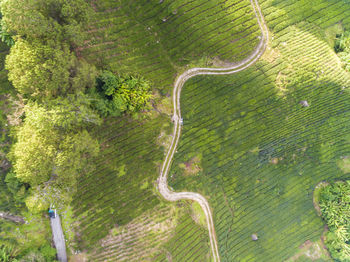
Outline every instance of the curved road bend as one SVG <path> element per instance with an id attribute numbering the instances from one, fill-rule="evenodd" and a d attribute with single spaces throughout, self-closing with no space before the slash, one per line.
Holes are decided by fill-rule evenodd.
<path id="1" fill-rule="evenodd" d="M 269 36 L 269 33 L 257 0 L 250 0 L 261 31 L 262 32 L 261 39 L 258 45 L 250 56 L 233 66 L 222 68 L 193 68 L 186 71 L 178 77 L 174 85 L 173 94 L 173 99 L 174 113 L 173 117 L 174 125 L 173 137 L 172 142 L 162 166 L 159 178 L 157 179 L 158 189 L 161 195 L 168 201 L 176 201 L 184 199 L 192 200 L 198 202 L 205 214 L 207 223 L 213 259 L 216 262 L 220 261 L 220 259 L 212 214 L 208 201 L 200 194 L 192 192 L 174 192 L 168 188 L 167 178 L 171 164 L 181 133 L 181 128 L 180 121 L 181 117 L 180 96 L 182 88 L 186 81 L 192 77 L 199 75 L 218 75 L 233 74 L 241 71 L 253 65 L 263 54 L 266 48 Z"/>

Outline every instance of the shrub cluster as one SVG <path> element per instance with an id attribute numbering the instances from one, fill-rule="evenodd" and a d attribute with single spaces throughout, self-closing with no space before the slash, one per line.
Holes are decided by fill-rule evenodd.
<path id="1" fill-rule="evenodd" d="M 321 189 L 320 196 L 320 206 L 322 217 L 327 223 L 329 230 L 326 234 L 326 238 L 325 243 L 333 258 L 337 261 L 350 261 L 350 180 L 345 182 L 336 182 Z"/>
<path id="2" fill-rule="evenodd" d="M 337 36 L 335 44 L 335 50 L 340 58 L 342 62 L 345 69 L 350 72 L 350 31 L 345 31 L 345 32 Z"/>
<path id="3" fill-rule="evenodd" d="M 123 112 L 133 113 L 148 108 L 151 97 L 151 89 L 149 83 L 142 78 L 138 78 L 133 76 L 122 77 L 114 75 L 111 71 L 103 71 L 97 79 L 97 84 L 96 88 L 91 95 L 95 97 L 93 105 L 103 117 L 112 116 L 120 116 Z"/>

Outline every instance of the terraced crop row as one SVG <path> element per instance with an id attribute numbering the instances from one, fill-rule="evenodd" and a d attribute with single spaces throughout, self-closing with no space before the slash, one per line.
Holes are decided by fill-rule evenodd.
<path id="1" fill-rule="evenodd" d="M 153 256 L 161 251 L 160 248 L 165 241 L 170 238 L 170 234 L 176 225 L 176 218 L 173 211 L 170 206 L 161 208 L 158 206 L 154 209 L 150 210 L 124 226 L 113 229 L 110 235 L 105 238 L 101 241 L 101 247 L 97 248 L 94 255 L 92 258 L 93 261 L 127 261 L 148 260 Z"/>
<path id="2" fill-rule="evenodd" d="M 297 252 L 298 247 L 307 240 L 319 238 L 324 226 L 314 210 L 312 202 L 312 192 L 315 185 L 322 180 L 334 180 L 347 177 L 337 166 L 337 161 L 348 154 L 350 147 L 350 141 L 348 137 L 350 108 L 350 75 L 342 69 L 335 53 L 325 40 L 323 29 L 332 24 L 322 19 L 312 19 L 313 23 L 303 22 L 293 24 L 313 17 L 308 10 L 303 13 L 302 2 L 308 8 L 306 1 L 262 1 L 262 10 L 268 13 L 277 6 L 284 4 L 293 4 L 289 8 L 289 19 L 284 27 L 272 26 L 274 38 L 264 57 L 252 68 L 231 76 L 201 76 L 189 80 L 183 90 L 181 99 L 182 113 L 185 123 L 177 154 L 170 173 L 169 183 L 177 191 L 190 191 L 199 192 L 207 197 L 213 212 L 221 261 L 283 261 Z M 196 157 L 201 159 L 199 171 L 191 176 L 183 168 Z M 272 16 L 276 10 L 265 17 L 269 25 L 278 19 L 283 22 L 286 17 Z M 310 107 L 304 107 L 298 102 L 307 100 Z M 256 242 L 250 239 L 254 233 L 260 237 Z M 329 12 L 338 11 L 330 2 Z M 317 4 L 312 10 L 321 10 Z M 298 13 L 306 15 L 298 19 Z M 339 14 L 337 22 L 342 19 Z M 283 9 L 277 14 L 282 14 Z"/>
<path id="3" fill-rule="evenodd" d="M 195 224 L 191 217 L 191 211 L 189 206 L 185 201 L 181 205 L 176 207 L 172 205 L 160 206 L 146 212 L 129 223 L 127 225 L 113 229 L 109 235 L 101 241 L 101 247 L 95 250 L 91 258 L 94 261 L 168 261 L 169 259 L 173 261 L 210 261 L 207 230 L 203 227 Z"/>
<path id="4" fill-rule="evenodd" d="M 196 261 L 201 262 L 208 261 L 212 261 L 212 255 L 210 250 L 208 232 L 205 226 L 193 223 L 193 212 L 186 205 L 182 208 L 186 211 L 177 221 L 177 226 L 174 230 L 172 234 L 172 238 L 167 241 L 164 245 L 165 252 L 154 258 L 152 261 Z"/>
<path id="5" fill-rule="evenodd" d="M 159 136 L 168 132 L 169 124 L 163 115 L 145 120 L 133 120 L 129 118 L 119 119 L 108 119 L 102 127 L 94 132 L 102 143 L 102 150 L 100 158 L 96 160 L 97 168 L 96 172 L 81 178 L 77 194 L 74 198 L 74 211 L 80 224 L 77 228 L 78 241 L 82 250 L 89 250 L 91 261 L 139 261 L 143 260 L 164 261 L 169 257 L 176 261 L 181 261 L 184 256 L 194 261 L 205 261 L 210 259 L 208 234 L 205 227 L 196 224 L 192 217 L 194 212 L 186 202 L 176 205 L 162 202 L 155 192 L 154 184 L 158 174 L 158 166 L 163 158 L 163 150 L 160 145 Z M 195 255 L 191 252 L 196 249 Z"/>
<path id="6" fill-rule="evenodd" d="M 343 1 L 337 0 L 333 1 L 321 0 L 310 1 L 304 0 L 290 0 L 286 1 L 282 0 L 263 0 L 259 1 L 266 20 L 271 30 L 277 33 L 281 31 L 289 26 L 294 25 L 302 21 L 312 23 L 324 29 L 336 23 L 340 22 L 347 28 L 350 24 L 350 18 L 348 14 L 350 10 L 350 6 L 348 1 Z"/>
<path id="7" fill-rule="evenodd" d="M 143 0 L 133 1 L 125 0 L 119 1 L 106 0 L 102 1 L 90 1 L 96 13 L 89 31 L 91 41 L 86 42 L 83 52 L 84 56 L 94 63 L 120 73 L 135 73 L 140 74 L 153 82 L 156 87 L 169 90 L 179 68 L 188 64 L 207 64 L 207 58 L 217 58 L 231 62 L 239 61 L 251 53 L 257 44 L 260 32 L 249 0 L 236 0 L 232 1 L 224 0 L 209 1 L 205 0 L 187 1 L 180 0 L 150 1 Z"/>
<path id="8" fill-rule="evenodd" d="M 121 119 L 108 119 L 103 126 L 95 131 L 102 144 L 102 151 L 100 157 L 96 161 L 96 171 L 85 177 L 82 177 L 79 183 L 78 194 L 74 198 L 75 214 L 79 214 L 80 229 L 84 236 L 84 241 L 86 246 L 90 246 L 107 235 L 108 231 L 115 225 L 124 225 L 143 213 L 159 204 L 159 201 L 153 192 L 153 183 L 157 175 L 157 161 L 161 161 L 163 153 L 156 141 L 163 123 L 165 117 L 160 117 L 150 121 L 138 121 L 127 118 Z"/>

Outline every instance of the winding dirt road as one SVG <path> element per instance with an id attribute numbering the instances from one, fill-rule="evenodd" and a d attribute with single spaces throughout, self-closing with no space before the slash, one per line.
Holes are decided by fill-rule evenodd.
<path id="1" fill-rule="evenodd" d="M 174 113 L 173 117 L 174 125 L 173 137 L 171 145 L 168 151 L 161 170 L 160 175 L 157 181 L 159 193 L 168 201 L 176 201 L 184 199 L 191 200 L 198 202 L 205 213 L 208 229 L 213 258 L 215 262 L 221 261 L 220 259 L 212 214 L 208 201 L 200 194 L 192 192 L 175 192 L 169 189 L 167 183 L 167 178 L 171 164 L 181 133 L 181 126 L 180 122 L 181 118 L 180 97 L 181 91 L 186 81 L 192 77 L 199 75 L 218 75 L 233 74 L 241 71 L 253 65 L 263 54 L 266 48 L 269 36 L 268 30 L 266 25 L 257 0 L 250 0 L 262 33 L 259 44 L 258 45 L 250 56 L 233 66 L 224 68 L 193 68 L 188 70 L 178 77 L 175 83 L 173 91 L 173 99 Z"/>

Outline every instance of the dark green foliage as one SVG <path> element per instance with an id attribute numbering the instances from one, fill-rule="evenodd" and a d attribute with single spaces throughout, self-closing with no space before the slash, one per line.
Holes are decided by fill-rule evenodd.
<path id="1" fill-rule="evenodd" d="M 1 41 L 5 43 L 9 46 L 10 46 L 10 47 L 14 45 L 14 43 L 15 43 L 13 38 L 12 35 L 7 32 L 5 25 L 3 25 L 0 21 L 0 35 Z"/>
<path id="2" fill-rule="evenodd" d="M 350 180 L 345 182 L 336 182 L 321 189 L 320 194 L 320 201 L 319 205 L 322 213 L 322 217 L 328 225 L 329 230 L 326 235 L 325 243 L 333 258 L 337 261 L 350 261 L 350 191 Z"/>
<path id="3" fill-rule="evenodd" d="M 337 36 L 335 44 L 335 50 L 337 53 L 340 52 L 350 52 L 350 31 L 345 31 L 345 32 Z"/>
<path id="4" fill-rule="evenodd" d="M 92 95 L 95 97 L 94 105 L 103 117 L 112 116 L 119 116 L 123 113 L 134 113 L 148 108 L 152 96 L 151 93 L 151 89 L 149 83 L 143 79 L 131 76 L 125 77 L 116 76 L 111 71 L 104 71 L 97 79 L 97 94 Z"/>
<path id="5" fill-rule="evenodd" d="M 338 35 L 335 44 L 335 50 L 338 54 L 346 70 L 350 72 L 350 31 L 346 31 L 340 35 Z"/>
<path id="6" fill-rule="evenodd" d="M 0 209 L 3 211 L 9 211 L 13 213 L 17 213 L 19 208 L 20 209 L 24 207 L 24 202 L 25 198 L 28 194 L 27 190 L 28 186 L 28 185 L 21 183 L 16 176 L 16 175 L 13 171 L 9 171 L 1 176 L 6 176 L 4 180 L 2 185 L 4 186 L 1 191 L 2 194 L 6 195 L 6 197 L 1 197 L 2 201 L 8 200 L 7 201 L 5 206 Z M 1 203 L 3 205 L 4 203 L 5 202 Z"/>

